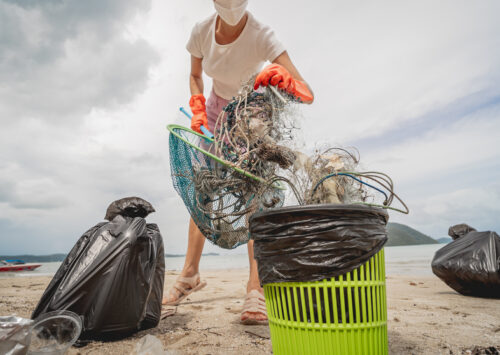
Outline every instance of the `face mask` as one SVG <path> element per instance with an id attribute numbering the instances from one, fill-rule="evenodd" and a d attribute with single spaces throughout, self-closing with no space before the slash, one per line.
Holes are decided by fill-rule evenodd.
<path id="1" fill-rule="evenodd" d="M 248 2 L 248 0 L 214 0 L 214 5 L 217 12 L 221 19 L 229 25 L 234 27 L 241 20 L 245 13 Z"/>

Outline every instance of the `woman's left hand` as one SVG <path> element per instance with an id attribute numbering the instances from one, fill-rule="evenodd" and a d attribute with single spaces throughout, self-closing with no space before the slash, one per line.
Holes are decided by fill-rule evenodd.
<path id="1" fill-rule="evenodd" d="M 290 73 L 282 66 L 278 64 L 270 64 L 261 71 L 256 78 L 254 86 L 255 91 L 259 86 L 266 86 L 268 85 L 277 86 L 281 89 L 288 91 L 290 86 L 293 82 L 293 79 Z"/>
<path id="2" fill-rule="evenodd" d="M 302 81 L 294 79 L 287 69 L 279 64 L 274 63 L 267 66 L 257 75 L 254 86 L 254 90 L 258 89 L 259 86 L 265 86 L 269 85 L 278 86 L 278 88 L 282 89 L 298 98 L 303 102 L 312 102 L 314 97 L 308 88 L 306 83 Z"/>

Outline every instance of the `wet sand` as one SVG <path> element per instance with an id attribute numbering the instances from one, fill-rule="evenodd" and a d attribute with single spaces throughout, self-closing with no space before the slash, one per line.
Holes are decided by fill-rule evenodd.
<path id="1" fill-rule="evenodd" d="M 469 350 L 476 346 L 485 347 L 494 346 L 500 348 L 500 300 L 483 299 L 463 296 L 457 293 L 433 276 L 389 276 L 387 280 L 389 349 L 391 354 L 470 354 Z M 272 350 L 268 326 L 244 326 L 239 323 L 239 316 L 243 302 L 247 270 L 205 271 L 201 276 L 209 283 L 206 288 L 193 294 L 177 308 L 176 314 L 161 321 L 157 328 L 144 331 L 124 340 L 112 342 L 93 342 L 81 348 L 72 348 L 68 354 L 129 354 L 133 352 L 139 339 L 148 333 L 158 337 L 170 354 L 270 354 Z M 51 278 L 47 277 L 16 277 L 12 278 L 0 278 L 0 315 L 15 315 L 29 317 Z M 165 290 L 174 282 L 177 272 L 167 272 Z"/>

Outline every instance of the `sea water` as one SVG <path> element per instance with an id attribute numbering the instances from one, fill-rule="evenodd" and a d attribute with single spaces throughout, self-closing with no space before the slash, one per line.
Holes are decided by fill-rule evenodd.
<path id="1" fill-rule="evenodd" d="M 424 245 L 389 247 L 385 247 L 386 275 L 432 275 L 431 265 L 431 261 L 436 251 L 444 245 L 442 244 L 430 244 Z M 248 255 L 243 254 L 212 255 L 203 255 L 200 264 L 200 270 L 229 269 L 240 269 L 248 267 Z M 61 262 L 50 262 L 46 263 L 41 263 L 42 266 L 32 271 L 18 272 L 0 272 L 0 277 L 15 277 L 38 276 L 53 276 L 61 264 Z M 173 270 L 177 271 L 181 270 L 184 263 L 184 256 L 177 257 L 165 257 L 166 270 Z"/>

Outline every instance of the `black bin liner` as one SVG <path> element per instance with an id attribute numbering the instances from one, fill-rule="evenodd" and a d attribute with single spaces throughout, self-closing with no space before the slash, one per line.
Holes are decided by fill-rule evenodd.
<path id="1" fill-rule="evenodd" d="M 455 240 L 469 233 L 469 232 L 473 232 L 477 230 L 473 228 L 466 224 L 458 224 L 453 226 L 449 227 L 448 235 L 454 240 Z"/>
<path id="2" fill-rule="evenodd" d="M 432 261 L 432 272 L 454 290 L 464 295 L 475 296 L 500 299 L 500 238 L 498 234 L 492 231 L 478 232 L 472 228 L 470 232 L 456 234 L 457 239 L 447 244 L 436 252 Z M 450 227 L 450 231 L 456 231 L 458 228 Z"/>
<path id="3" fill-rule="evenodd" d="M 317 281 L 345 274 L 359 267 L 379 251 L 387 241 L 386 225 L 388 220 L 388 213 L 383 209 L 360 205 L 306 205 L 274 209 L 254 214 L 250 219 L 249 224 L 251 238 L 255 240 L 254 247 L 255 258 L 258 263 L 258 268 L 261 285 L 277 282 L 298 282 Z"/>
<path id="4" fill-rule="evenodd" d="M 151 213 L 155 212 L 153 206 L 148 202 L 140 198 L 136 197 L 127 197 L 115 201 L 108 206 L 105 217 L 106 220 L 111 221 L 118 215 L 126 217 L 140 217 L 145 218 Z"/>
<path id="5" fill-rule="evenodd" d="M 32 315 L 33 319 L 47 312 L 58 310 L 69 310 L 79 315 L 83 321 L 83 329 L 80 339 L 114 339 L 127 336 L 138 330 L 155 327 L 160 321 L 165 266 L 163 241 L 157 224 L 146 224 L 144 211 L 155 211 L 147 201 L 135 197 L 114 201 L 108 209 L 107 217 L 110 211 L 115 211 L 112 220 L 100 223 L 88 230 L 77 242 L 65 259 L 42 296 Z M 138 212 L 138 216 L 133 214 L 134 210 Z"/>

